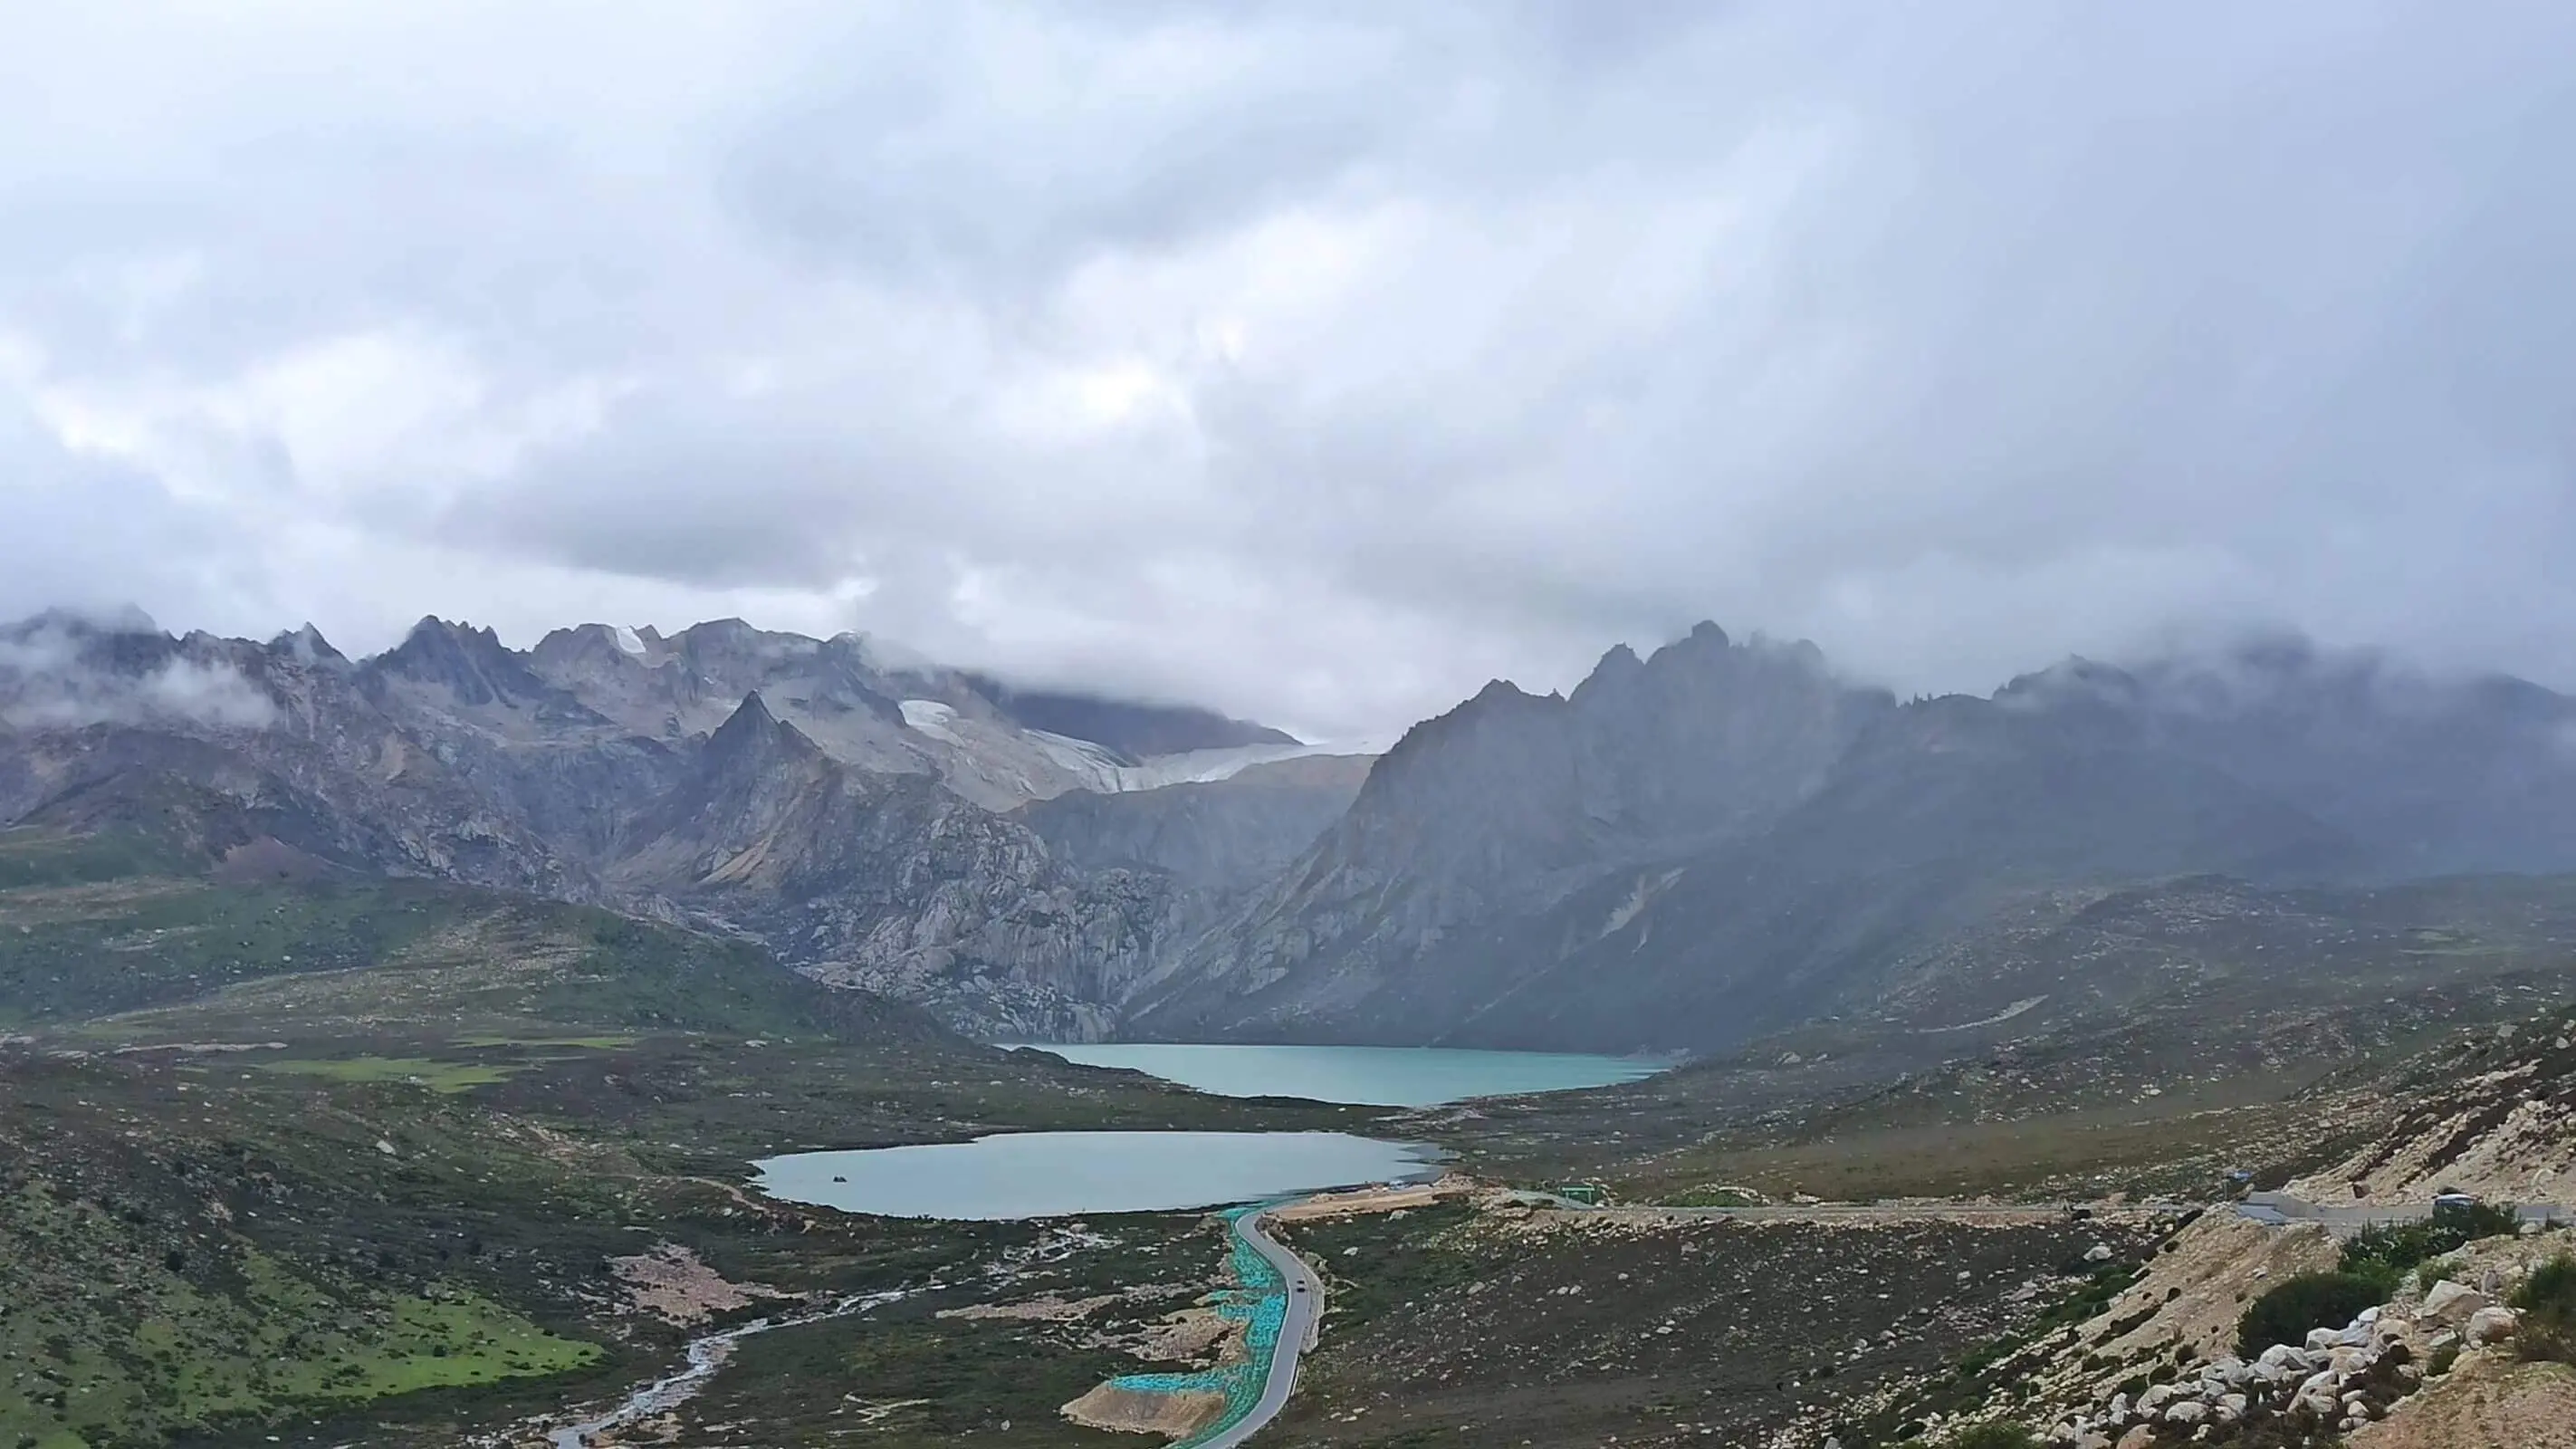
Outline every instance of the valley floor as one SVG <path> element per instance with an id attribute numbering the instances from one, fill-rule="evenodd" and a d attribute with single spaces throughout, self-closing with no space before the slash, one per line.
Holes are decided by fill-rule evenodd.
<path id="1" fill-rule="evenodd" d="M 1217 1367 L 1240 1345 L 1211 1303 L 1231 1282 L 1223 1225 L 1196 1213 L 1037 1223 L 894 1221 L 770 1201 L 746 1190 L 754 1158 L 801 1149 L 962 1140 L 987 1131 L 1109 1127 L 1357 1130 L 1439 1143 L 1473 1186 L 1283 1215 L 1277 1235 L 1325 1278 L 1327 1313 L 1287 1411 L 1254 1442 L 1309 1445 L 1898 1444 L 1960 1416 L 2074 1414 L 2130 1376 L 2182 1372 L 2160 1325 L 2187 1328 L 2204 1362 L 2242 1305 L 2184 1274 L 2218 1219 L 2191 1209 L 2293 1181 L 2421 1201 L 2455 1168 L 2499 1184 L 2576 1171 L 2576 1055 L 2565 1020 L 2506 1031 L 2519 989 L 2401 1004 L 2370 1025 L 2329 1017 L 2311 1057 L 2065 1039 L 1987 1046 L 1935 1067 L 1884 1073 L 1838 1045 L 1832 1067 L 1746 1056 L 1610 1089 L 1407 1111 L 1201 1096 L 1142 1077 L 968 1045 L 907 1010 L 823 989 L 738 944 L 559 904 L 418 883 L 230 885 L 128 877 L 0 885 L 0 1448 L 537 1445 L 675 1368 L 692 1338 L 766 1317 L 815 1316 L 738 1342 L 696 1395 L 617 1427 L 602 1443 L 910 1449 L 1138 1444 L 1150 1438 L 1075 1425 L 1061 1411 L 1114 1378 Z M 2422 1401 L 2469 1422 L 2516 1422 L 2524 1380 L 2485 1360 Z M 1601 1187 L 1619 1210 L 1555 1210 L 1543 1189 Z M 2014 1398 L 1996 1365 L 2032 1381 L 2058 1398 Z M 1797 1212 L 1724 1218 L 1702 1210 L 1768 1202 Z"/>

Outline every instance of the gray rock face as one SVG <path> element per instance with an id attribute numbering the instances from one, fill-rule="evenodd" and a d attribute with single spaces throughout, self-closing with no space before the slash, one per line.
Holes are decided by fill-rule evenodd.
<path id="1" fill-rule="evenodd" d="M 1282 732 L 1185 707 L 1125 702 L 1078 694 L 1021 691 L 985 676 L 913 660 L 854 633 L 823 640 L 757 629 L 739 620 L 720 620 L 670 635 L 591 624 L 550 633 L 527 657 L 527 670 L 635 734 L 676 742 L 711 734 L 751 692 L 838 761 L 874 773 L 928 773 L 962 796 L 997 811 L 1075 790 L 1120 790 L 1156 778 L 1153 766 L 1170 753 L 1237 747 L 1253 758 L 1296 753 L 1303 747 Z"/>
<path id="2" fill-rule="evenodd" d="M 581 900 L 601 899 L 601 883 L 586 861 L 548 839 L 537 818 L 612 813 L 622 780 L 649 782 L 660 761 L 638 758 L 579 719 L 548 722 L 549 749 L 510 756 L 511 723 L 555 702 L 512 703 L 469 661 L 440 658 L 428 684 L 395 667 L 353 666 L 308 631 L 262 645 L 195 634 L 179 640 L 155 633 L 80 634 L 13 679 L 0 660 L 0 697 L 82 698 L 81 712 L 18 713 L 0 728 L 0 822 L 142 831 L 196 856 L 216 858 L 259 839 L 273 839 L 336 868 L 430 875 Z M 416 634 L 406 668 L 443 645 Z M 123 681 L 137 680 L 149 708 L 128 707 Z M 415 707 L 434 695 L 442 709 Z"/>
<path id="3" fill-rule="evenodd" d="M 913 726 L 854 641 L 809 641 L 719 624 L 666 639 L 594 628 L 557 633 L 532 657 L 509 652 L 489 632 L 427 620 L 387 655 L 352 664 L 309 628 L 263 645 L 50 617 L 0 632 L 0 823 L 143 832 L 176 860 L 221 869 L 234 857 L 313 871 L 427 875 L 593 902 L 750 932 L 817 977 L 928 1002 L 968 1029 L 1020 1036 L 1095 1036 L 1183 911 L 1168 871 L 1068 865 L 1024 822 L 975 805 L 913 755 L 891 772 L 854 767 L 772 712 L 763 694 L 721 701 L 727 679 L 787 678 L 806 717 L 840 719 L 845 753 Z M 1280 790 L 1285 815 L 1330 809 L 1329 785 L 1313 800 Z M 1027 737 L 986 703 L 980 716 Z"/>
<path id="4" fill-rule="evenodd" d="M 1810 646 L 1734 642 L 1710 625 L 1646 658 L 1614 649 L 1570 696 L 1534 696 L 1502 682 L 1413 731 L 1381 761 L 1261 761 L 1303 748 L 1207 712 L 1023 691 L 892 655 L 856 635 L 817 641 L 720 620 L 672 635 L 582 625 L 517 654 L 485 631 L 428 620 L 385 656 L 351 662 L 308 628 L 262 644 L 56 614 L 0 629 L 0 823 L 140 831 L 195 861 L 436 876 L 741 928 L 819 976 L 932 1001 L 958 1023 L 999 1034 L 1266 1038 L 1610 1049 L 1710 1049 L 1827 1013 L 1972 1023 L 2087 990 L 2116 1007 L 2118 982 L 2097 971 L 2061 990 L 2064 958 L 2170 937 L 2175 913 L 2242 923 L 2239 895 L 2316 882 L 2378 882 L 2425 865 L 2576 869 L 2576 703 L 2517 681 L 2430 685 L 2374 663 L 2281 649 L 2126 671 L 2074 662 L 1996 692 L 1907 703 L 1836 678 Z M 2038 932 L 1997 926 L 2046 892 L 2098 901 Z M 1980 949 L 1995 979 L 1970 981 L 1951 949 L 2010 936 L 2029 949 Z M 2208 872 L 2243 878 L 2118 894 L 2104 887 Z M 2318 935 L 2274 909 L 2284 950 Z"/>
<path id="5" fill-rule="evenodd" d="M 1711 624 L 1646 660 L 1616 648 L 1571 697 L 1533 696 L 1499 680 L 1449 714 L 1415 727 L 1375 767 L 1348 813 L 1287 871 L 1188 950 L 1186 963 L 1149 989 L 1146 1023 L 1157 1030 L 1242 1029 L 1264 1020 L 1326 1023 L 1339 1032 L 1370 1016 L 1398 1040 L 1455 1027 L 1449 1016 L 1509 983 L 1459 978 L 1416 1007 L 1387 1000 L 1400 975 L 1430 976 L 1440 948 L 1466 934 L 1538 912 L 1623 868 L 1750 836 L 1814 792 L 1855 739 L 1895 707 L 1888 696 L 1836 681 L 1810 646 L 1735 645 Z"/>
<path id="6" fill-rule="evenodd" d="M 1823 1014 L 1880 1014 L 1903 997 L 1926 1010 L 1943 994 L 1943 946 L 2008 915 L 2031 892 L 2216 873 L 2261 885 L 2375 884 L 2434 862 L 2532 871 L 2576 866 L 2576 840 L 2562 826 L 2576 802 L 2576 702 L 2515 681 L 2428 684 L 2371 661 L 2273 647 L 2125 672 L 2077 661 L 1980 698 L 1953 696 L 1905 704 L 1837 682 L 1807 647 L 1734 646 L 1706 628 L 1646 661 L 1615 650 L 1571 698 L 1533 697 L 1502 683 L 1406 736 L 1318 845 L 1139 988 L 1141 1028 L 1173 1037 L 1240 1035 L 1594 1049 L 1715 1049 Z M 2008 1009 L 2007 998 L 1950 1020 Z"/>
<path id="7" fill-rule="evenodd" d="M 1082 876 L 1061 865 L 1027 827 L 969 803 L 921 776 L 866 774 L 833 761 L 793 726 L 776 720 L 755 693 L 708 742 L 691 777 L 632 824 L 609 871 L 613 881 L 751 930 L 821 979 L 926 1003 L 961 1028 L 996 1036 L 1080 1037 L 1099 1034 L 1128 982 L 1141 973 L 1170 903 L 1168 886 L 1154 877 L 1113 872 Z"/>

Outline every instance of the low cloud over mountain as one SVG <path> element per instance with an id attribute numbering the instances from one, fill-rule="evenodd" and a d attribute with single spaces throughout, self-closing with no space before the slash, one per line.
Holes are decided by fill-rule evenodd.
<path id="1" fill-rule="evenodd" d="M 2576 207 L 2553 181 L 2576 134 L 2576 11 L 2508 4 L 2471 23 L 2429 1 L 2151 6 L 1488 3 L 1324 4 L 1222 7 L 955 5 L 498 10 L 426 4 L 165 11 L 149 24 L 53 5 L 17 21 L 1 69 L 0 187 L 0 617 L 68 599 L 138 599 L 161 616 L 259 638 L 307 617 L 361 653 L 461 599 L 518 648 L 570 617 L 681 624 L 730 614 L 824 638 L 852 627 L 1030 684 L 1199 701 L 1315 739 L 1392 731 L 1499 677 L 1569 689 L 1608 639 L 1649 646 L 1704 616 L 1816 640 L 1852 673 L 1905 692 L 1975 687 L 2063 653 L 2125 658 L 2171 630 L 2268 624 L 2576 685 L 2576 433 L 2569 428 Z"/>
<path id="2" fill-rule="evenodd" d="M 120 649 L 113 641 L 151 623 L 140 614 L 112 615 L 101 625 L 72 614 L 52 613 L 0 631 L 0 723 L 27 729 L 63 729 L 98 724 L 187 724 L 216 729 L 260 729 L 277 718 L 275 703 L 227 660 L 194 657 L 177 649 Z"/>

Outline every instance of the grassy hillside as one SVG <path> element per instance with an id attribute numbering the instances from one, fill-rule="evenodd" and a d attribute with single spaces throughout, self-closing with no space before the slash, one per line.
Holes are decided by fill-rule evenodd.
<path id="1" fill-rule="evenodd" d="M 1033 1241 L 1036 1227 L 894 1222 L 811 1213 L 744 1194 L 750 1158 L 807 1146 L 864 1146 L 1048 1126 L 1348 1126 L 1358 1112 L 1249 1106 L 965 1043 L 912 1009 L 825 988 L 776 965 L 759 947 L 587 908 L 418 881 L 231 882 L 175 874 L 160 855 L 117 839 L 0 832 L 0 1449 L 165 1444 L 446 1445 L 528 1413 L 606 1396 L 667 1370 L 687 1330 L 639 1310 L 610 1264 L 664 1242 L 689 1249 L 723 1277 L 803 1299 L 952 1275 L 979 1282 L 974 1266 Z"/>

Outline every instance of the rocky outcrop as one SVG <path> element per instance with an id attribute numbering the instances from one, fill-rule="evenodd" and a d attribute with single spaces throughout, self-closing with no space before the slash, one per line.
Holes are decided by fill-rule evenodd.
<path id="1" fill-rule="evenodd" d="M 708 741 L 688 778 L 633 825 L 609 871 L 612 880 L 758 934 L 792 962 L 823 980 L 922 1002 L 968 1031 L 1003 1037 L 1082 1038 L 1101 1034 L 1129 981 L 1143 973 L 1169 905 L 1169 888 L 1153 877 L 1114 871 L 1085 875 L 1064 868 L 1025 825 L 971 804 L 920 775 L 868 775 L 832 760 L 797 728 L 774 717 L 756 693 Z"/>
<path id="2" fill-rule="evenodd" d="M 2085 722 L 1997 700 L 1951 697 L 1905 706 L 1837 683 L 1809 648 L 1728 644 L 1710 629 L 1643 662 L 1614 654 L 1570 700 L 1535 698 L 1501 685 L 1411 735 L 1381 762 L 1349 815 L 1291 870 L 1191 952 L 1191 969 L 1151 995 L 1146 1024 L 1169 1032 L 1384 1033 L 1391 1039 L 1598 1049 L 1713 1049 L 1814 1016 L 1862 1008 L 1895 986 L 1890 968 L 2038 887 L 2212 870 L 2260 876 L 2337 870 L 2358 856 L 2341 831 L 2205 765 L 2105 738 Z"/>
<path id="3" fill-rule="evenodd" d="M 2194 1444 L 2422 1443 L 2400 1427 L 2418 1412 L 2417 1395 L 2439 1399 L 2450 1375 L 2486 1383 L 2513 1357 L 2517 1321 L 2512 1309 L 2498 1306 L 2537 1265 L 2567 1251 L 2565 1234 L 2508 1234 L 2482 1239 L 2401 1280 L 2387 1301 L 2250 1355 L 2237 1353 L 2239 1322 L 2248 1305 L 2274 1283 L 2336 1266 L 2340 1242 L 2317 1224 L 2270 1227 L 2215 1209 L 2187 1226 L 2147 1261 L 2092 1320 L 2018 1346 L 1996 1366 L 1994 1381 L 2012 1386 L 2005 1395 L 1962 1418 L 2004 1417 L 2040 1426 L 2044 1440 L 2063 1449 Z"/>
<path id="4" fill-rule="evenodd" d="M 2258 886 L 2373 885 L 2435 869 L 2575 869 L 2576 702 L 2518 680 L 2441 681 L 2368 657 L 2273 643 L 2124 670 L 2078 660 L 2013 682 L 1989 697 L 1948 696 L 1903 704 L 1838 682 L 1809 646 L 1735 645 L 1709 626 L 1646 660 L 1618 649 L 1570 697 L 1535 696 L 1502 683 L 1411 733 L 1386 758 L 1343 821 L 1143 990 L 1140 1025 L 1155 1034 L 1426 1041 L 1481 1045 L 1714 1050 L 1806 1020 L 1889 1014 L 1901 996 L 1940 996 L 1942 945 L 2016 916 L 2035 894 L 2223 874 Z M 2047 984 L 1954 1015 L 1971 1021 L 2045 995 L 2060 1014 L 2078 1003 L 2054 968 Z"/>
<path id="5" fill-rule="evenodd" d="M 2346 1433 L 2387 1415 L 2395 1403 L 2424 1382 L 2422 1339 L 2407 1321 L 2374 1309 L 2342 1330 L 2319 1329 L 2304 1347 L 2276 1345 L 2249 1362 L 2228 1354 L 2135 1394 L 2116 1392 L 2097 1410 L 2078 1411 L 2054 1424 L 2047 1437 L 2051 1444 L 2067 1446 L 2180 1443 L 2258 1423 L 2287 1427 L 2291 1432 Z"/>
<path id="6" fill-rule="evenodd" d="M 2098 1406 L 2079 1409 L 2056 1420 L 2045 1437 L 2050 1444 L 2082 1449 L 2118 1444 L 2157 1445 L 2229 1441 L 2260 1430 L 2259 1443 L 2294 1443 L 2306 1436 L 2350 1436 L 2381 1422 L 2406 1417 L 2409 1397 L 2462 1364 L 2463 1356 L 2507 1352 L 2518 1322 L 2513 1309 L 2483 1305 L 2483 1295 L 2446 1280 L 2419 1298 L 2411 1289 L 2390 1303 L 2365 1310 L 2345 1325 L 2312 1330 L 2301 1345 L 2272 1345 L 2250 1360 L 2226 1353 L 2135 1393 L 2117 1390 Z M 2473 1378 L 2485 1364 L 2471 1358 L 2464 1371 Z M 2517 1263 L 2504 1272 L 2528 1271 Z"/>
<path id="7" fill-rule="evenodd" d="M 382 657 L 352 662 L 309 628 L 260 644 L 59 614 L 0 629 L 0 822 L 142 831 L 198 858 L 432 876 L 731 924 L 829 977 L 922 995 L 968 1023 L 1021 1032 L 1709 1051 L 1820 1018 L 2037 1026 L 2131 1008 L 2149 977 L 2208 984 L 2265 967 L 2129 921 L 2192 899 L 2237 935 L 2252 902 L 2301 954 L 2355 911 L 2274 908 L 2284 888 L 2454 863 L 2542 866 L 2571 859 L 2563 807 L 2576 805 L 2576 703 L 2515 681 L 2430 685 L 2373 663 L 2284 649 L 2125 671 L 2076 662 L 1977 697 L 1897 702 L 1837 678 L 1811 646 L 1735 641 L 1711 625 L 1646 657 L 1618 648 L 1565 697 L 1494 683 L 1375 762 L 1275 759 L 1307 748 L 1203 711 L 1025 690 L 908 658 L 854 634 L 821 641 L 720 620 L 674 634 L 584 624 L 516 653 L 488 630 L 428 620 Z M 2503 1068 L 2469 1070 L 2441 1146 L 2348 1166 L 2375 1191 L 2411 1193 L 2532 1151 L 2557 1121 Z M 2419 928 L 2388 905 L 2369 927 L 2383 936 Z M 2206 872 L 2247 879 L 2185 890 L 2169 878 Z M 2071 977 L 2069 957 L 2125 963 Z"/>
<path id="8" fill-rule="evenodd" d="M 1141 703 L 1079 693 L 1019 690 L 987 675 L 943 668 L 851 632 L 824 639 L 758 629 L 736 618 L 699 624 L 675 634 L 591 624 L 551 632 L 527 657 L 529 669 L 633 733 L 676 742 L 709 734 L 752 692 L 839 762 L 874 773 L 927 773 L 966 798 L 996 811 L 1078 790 L 1117 791 L 1155 782 L 1165 759 L 1233 748 L 1249 760 L 1303 749 L 1280 731 L 1183 706 Z M 1205 762 L 1180 774 L 1195 779 L 1225 766 Z"/>
<path id="9" fill-rule="evenodd" d="M 31 685 L 54 698 L 114 699 L 120 680 L 190 681 L 190 702 L 221 701 L 221 708 L 91 709 L 75 719 L 56 714 L 0 732 L 0 822 L 136 832 L 201 859 L 269 837 L 350 871 L 431 876 L 581 900 L 601 898 L 596 872 L 538 822 L 552 804 L 557 820 L 597 818 L 615 794 L 604 782 L 634 776 L 630 761 L 579 759 L 598 739 L 575 740 L 554 764 L 521 761 L 509 748 L 515 707 L 468 665 L 457 665 L 472 701 L 451 694 L 445 670 L 432 683 L 352 665 L 309 629 L 268 643 L 87 629 L 52 651 Z M 10 681 L 0 659 L 0 698 L 27 690 L 29 680 Z M 166 683 L 147 692 L 166 701 L 174 696 Z"/>
<path id="10" fill-rule="evenodd" d="M 491 630 L 428 619 L 386 654 L 354 663 L 309 627 L 260 643 L 162 633 L 147 620 L 54 616 L 0 629 L 0 823 L 140 834 L 180 868 L 423 875 L 585 901 L 759 934 L 782 958 L 823 978 L 927 1001 L 970 1029 L 1025 1036 L 1097 1036 L 1179 914 L 1175 864 L 1257 873 L 1304 821 L 1338 807 L 1331 773 L 1254 782 L 1242 812 L 1150 803 L 1129 818 L 1168 821 L 1071 862 L 1021 821 L 976 804 L 1017 804 L 1091 778 L 1124 785 L 1149 767 L 1104 746 L 1034 730 L 987 695 L 1004 693 L 1067 727 L 1084 727 L 1078 696 L 1015 696 L 992 681 L 886 656 L 855 635 L 818 641 L 721 620 L 672 635 L 591 625 L 555 632 L 530 654 L 509 650 Z M 1137 739 L 1271 737 L 1199 711 L 1088 700 L 1094 719 Z M 1186 771 L 1224 775 L 1236 763 L 1190 757 Z"/>
<path id="11" fill-rule="evenodd" d="M 2503 1201 L 2564 1202 L 2576 1199 L 2576 1013 L 2565 1013 L 2473 1033 L 2412 1062 L 2388 1092 L 2395 1109 L 2371 1142 L 2346 1160 L 2291 1186 L 2292 1192 L 2318 1200 L 2425 1201 L 2442 1191 L 2466 1191 Z"/>
<path id="12" fill-rule="evenodd" d="M 1455 1030 L 1461 1011 L 1510 989 L 1509 966 L 1457 979 L 1438 1002 L 1399 1003 L 1391 998 L 1458 965 L 1442 948 L 1467 937 L 1476 945 L 1623 871 L 1753 836 L 1818 789 L 1854 741 L 1895 706 L 1886 695 L 1837 681 L 1810 645 L 1735 644 L 1712 624 L 1646 658 L 1615 648 L 1571 696 L 1535 696 L 1499 680 L 1453 711 L 1415 727 L 1377 764 L 1348 813 L 1269 886 L 1231 913 L 1157 990 L 1144 1022 L 1165 1032 L 1277 1028 L 1294 1022 L 1339 1032 L 1368 1017 L 1399 1037 L 1430 1040 Z"/>

